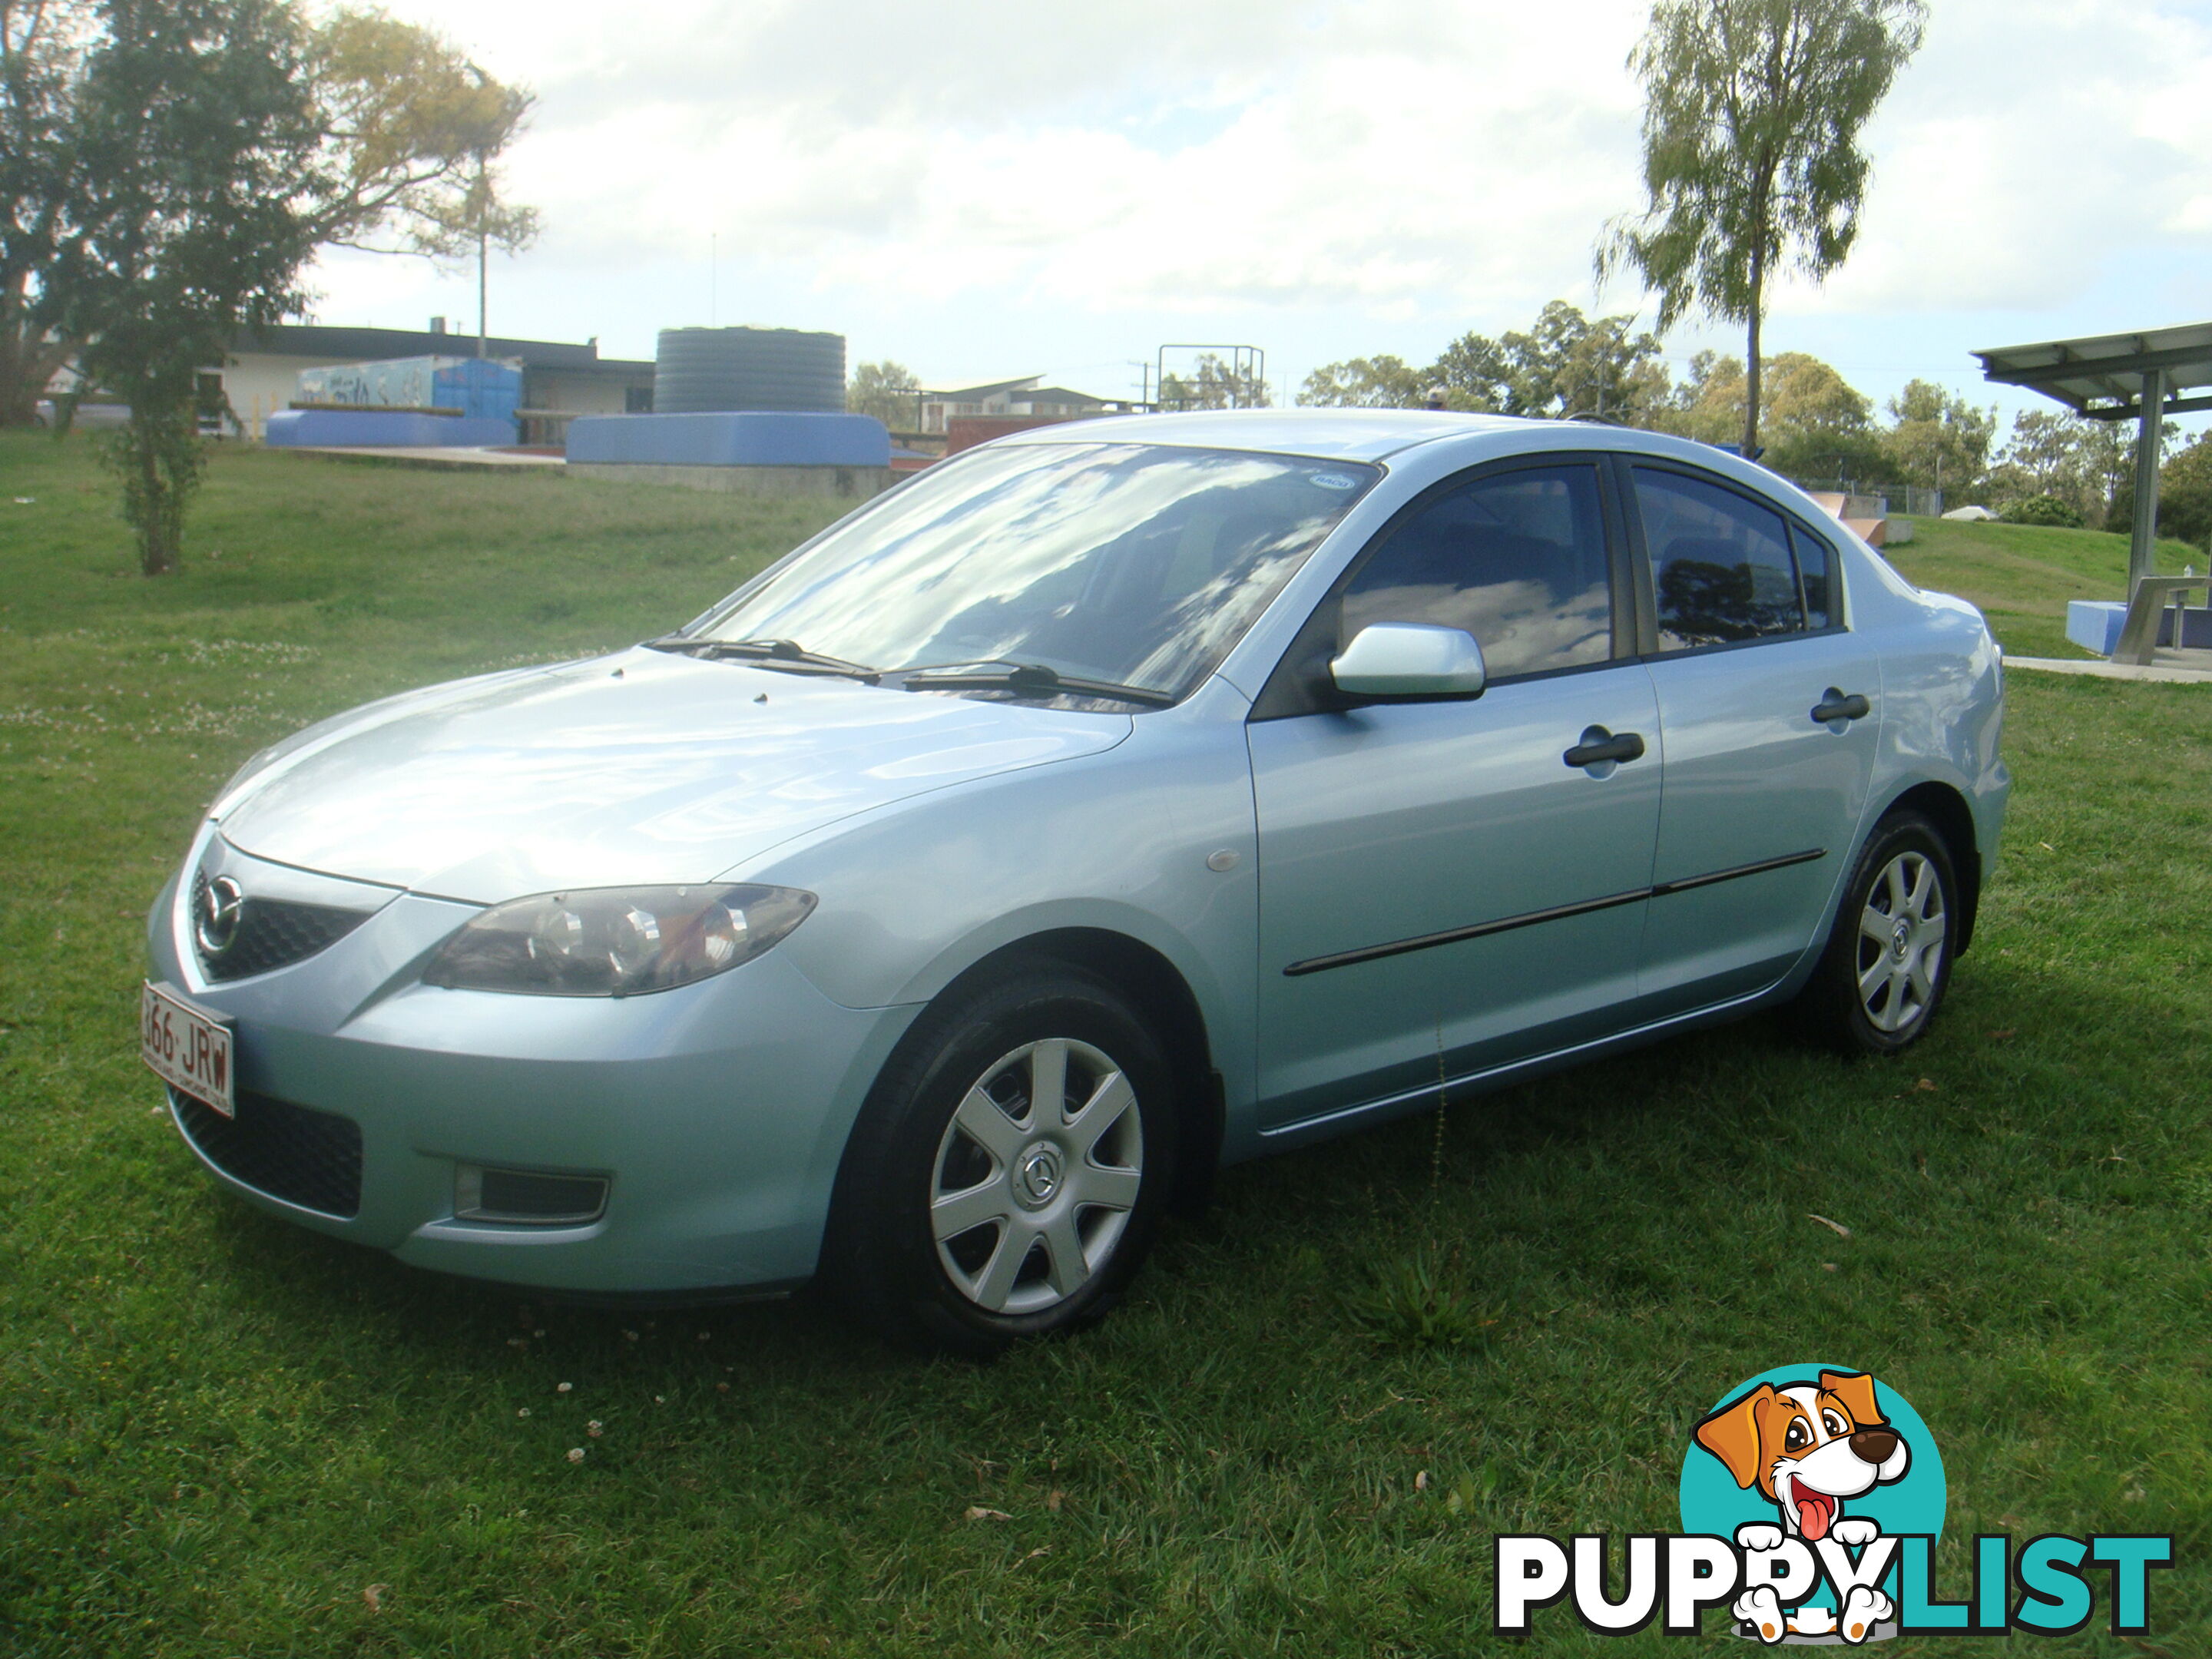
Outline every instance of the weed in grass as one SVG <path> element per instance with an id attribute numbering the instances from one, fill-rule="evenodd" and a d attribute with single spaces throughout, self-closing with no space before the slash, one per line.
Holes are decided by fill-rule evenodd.
<path id="1" fill-rule="evenodd" d="M 1471 1346 L 1491 1339 L 1504 1313 L 1503 1305 L 1481 1301 L 1458 1273 L 1456 1261 L 1425 1246 L 1377 1267 L 1370 1284 L 1340 1298 L 1345 1313 L 1354 1325 L 1379 1344 L 1412 1348 Z"/>

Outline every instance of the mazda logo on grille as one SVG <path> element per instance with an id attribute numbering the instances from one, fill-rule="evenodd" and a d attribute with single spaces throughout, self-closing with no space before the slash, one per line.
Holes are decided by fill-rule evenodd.
<path id="1" fill-rule="evenodd" d="M 234 944 L 239 930 L 245 898 L 239 884 L 226 875 L 209 882 L 202 894 L 195 924 L 195 935 L 201 950 L 210 957 L 220 956 Z"/>

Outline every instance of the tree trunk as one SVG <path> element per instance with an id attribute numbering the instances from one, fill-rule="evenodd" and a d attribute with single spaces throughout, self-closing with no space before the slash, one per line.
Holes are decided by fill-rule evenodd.
<path id="1" fill-rule="evenodd" d="M 141 434 L 134 430 L 133 439 L 141 489 L 145 507 L 143 521 L 139 526 L 142 574 L 149 577 L 172 573 L 177 567 L 177 550 L 168 534 L 167 480 L 164 477 L 155 444 L 150 433 Z"/>
<path id="2" fill-rule="evenodd" d="M 1755 460 L 1759 452 L 1758 437 L 1761 390 L 1761 332 L 1763 302 L 1763 250 L 1755 248 L 1753 255 L 1748 325 L 1745 419 L 1741 453 L 1746 460 Z"/>
<path id="3" fill-rule="evenodd" d="M 27 321 L 27 275 L 19 275 L 7 291 L 0 291 L 0 426 L 26 425 L 36 422 L 35 404 L 45 395 L 47 383 L 74 353 L 70 343 L 51 342 Z"/>

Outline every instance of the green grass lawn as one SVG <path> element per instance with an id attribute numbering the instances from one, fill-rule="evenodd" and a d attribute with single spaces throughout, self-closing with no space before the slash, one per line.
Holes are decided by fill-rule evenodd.
<path id="1" fill-rule="evenodd" d="M 2124 537 L 2089 531 L 1915 518 L 1913 541 L 1886 550 L 1895 568 L 1918 586 L 1962 595 L 1981 608 L 2008 655 L 2084 659 L 2094 657 L 2065 639 L 2066 604 L 2072 599 L 2119 600 L 2127 595 L 2128 542 Z M 2209 560 L 2205 551 L 2173 540 L 2159 542 L 2157 569 L 2179 575 L 2186 565 L 2203 572 Z"/>
<path id="2" fill-rule="evenodd" d="M 1970 1534 L 2172 1531 L 2182 1565 L 2153 1578 L 2151 1638 L 2084 1636 L 2004 1650 L 2184 1657 L 2212 1650 L 2212 690 L 2014 675 L 2007 746 L 2018 778 L 2005 861 L 1939 1025 L 1901 1062 L 1853 1065 L 1800 1049 L 1761 1019 L 1452 1108 L 1430 1118 L 1224 1175 L 1208 1214 L 1173 1227 L 1130 1301 L 1100 1332 L 975 1369 L 885 1352 L 805 1301 L 690 1315 L 581 1311 L 415 1273 L 248 1211 L 201 1176 L 134 1054 L 143 915 L 219 781 L 252 750 L 308 720 L 390 690 L 483 667 L 623 643 L 682 620 L 818 523 L 819 509 L 540 477 L 416 472 L 250 452 L 218 456 L 177 578 L 145 583 L 82 445 L 0 435 L 0 1652 L 31 1655 L 1462 1655 L 1486 1651 L 1492 1534 L 1668 1531 L 1690 1425 L 1742 1376 L 1809 1359 L 1872 1368 L 1927 1418 L 1949 1474 L 1942 1584 L 1963 1595 Z M 2057 532 L 1945 530 L 1899 562 L 2021 619 L 2049 618 L 2070 580 L 2107 592 L 2111 548 Z M 1393 1343 L 1346 1310 L 1383 1269 L 1413 1261 L 1492 1323 L 1475 1344 Z M 1674 1652 L 1656 1633 L 1600 1644 L 1562 1607 L 1539 1615 L 1532 1652 Z M 1912 1639 L 1899 1654 L 1990 1653 L 1988 1643 Z"/>

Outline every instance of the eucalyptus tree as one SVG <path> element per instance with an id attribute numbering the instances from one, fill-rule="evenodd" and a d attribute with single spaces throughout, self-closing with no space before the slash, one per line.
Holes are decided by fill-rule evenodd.
<path id="1" fill-rule="evenodd" d="M 304 64 L 322 132 L 321 161 L 327 185 L 311 216 L 320 241 L 377 252 L 448 253 L 457 238 L 471 247 L 481 232 L 501 246 L 525 242 L 537 228 L 533 211 L 509 204 L 498 187 L 495 163 L 524 128 L 536 98 L 527 88 L 500 82 L 435 31 L 372 10 L 343 8 L 303 27 Z"/>
<path id="2" fill-rule="evenodd" d="M 2091 420 L 2065 410 L 2033 410 L 2021 411 L 1987 480 L 1990 499 L 1999 503 L 2039 495 L 2053 495 L 2075 506 L 2092 526 L 2109 529 L 2130 522 L 2135 437 L 2123 422 Z M 2179 426 L 2167 421 L 2162 429 L 2162 453 L 2178 438 Z"/>
<path id="3" fill-rule="evenodd" d="M 1931 381 L 1915 378 L 1887 405 L 1893 423 L 1883 437 L 1883 446 L 1899 478 L 1906 483 L 1937 489 L 1963 490 L 1978 483 L 1985 471 L 1998 418 L 1996 406 L 1983 408 Z"/>
<path id="4" fill-rule="evenodd" d="M 1661 332 L 1694 310 L 1748 326 L 1742 446 L 1747 455 L 1758 449 L 1762 325 L 1771 283 L 1793 273 L 1820 282 L 1845 260 L 1856 240 L 1871 166 L 1858 136 L 1920 44 L 1927 10 L 1921 0 L 1656 0 L 1647 32 L 1628 58 L 1647 95 L 1643 129 L 1644 211 L 1612 222 L 1600 241 L 1595 263 L 1600 281 L 1627 266 L 1658 296 Z"/>
<path id="5" fill-rule="evenodd" d="M 1374 356 L 1351 359 L 1323 365 L 1307 375 L 1296 398 L 1301 406 L 1370 408 L 1418 408 L 1425 403 L 1431 380 L 1394 354 L 1379 354 Z"/>
<path id="6" fill-rule="evenodd" d="M 522 130 L 536 100 L 528 89 L 500 82 L 434 31 L 371 9 L 341 9 L 306 29 L 307 67 L 325 137 L 319 160 L 330 187 L 312 214 L 318 241 L 377 252 L 421 254 L 444 261 L 474 260 L 478 288 L 478 356 L 485 355 L 488 333 L 488 265 L 491 248 L 518 252 L 535 241 L 541 226 L 536 210 L 508 201 L 498 160 Z"/>
<path id="7" fill-rule="evenodd" d="M 1548 301 L 1528 331 L 1509 331 L 1494 339 L 1471 331 L 1449 344 L 1423 378 L 1444 387 L 1451 407 L 1539 418 L 1594 417 L 1624 425 L 1647 425 L 1669 393 L 1669 378 L 1656 335 L 1636 331 L 1634 317 L 1625 315 L 1590 319 L 1568 301 Z"/>
<path id="8" fill-rule="evenodd" d="M 922 390 L 920 380 L 909 368 L 894 361 L 886 360 L 878 362 L 861 362 L 854 368 L 847 389 L 846 406 L 848 412 L 872 415 L 893 430 L 912 429 L 920 424 L 918 399 Z"/>

